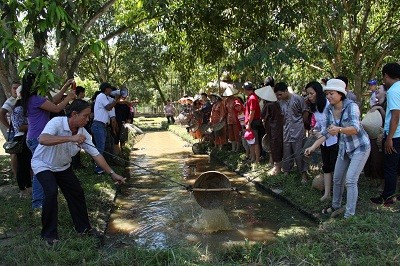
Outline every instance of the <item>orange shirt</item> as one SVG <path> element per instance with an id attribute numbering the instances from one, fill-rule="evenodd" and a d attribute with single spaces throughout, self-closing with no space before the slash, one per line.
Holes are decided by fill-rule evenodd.
<path id="1" fill-rule="evenodd" d="M 212 105 L 212 109 L 210 119 L 211 124 L 215 124 L 221 121 L 221 119 L 225 117 L 226 115 L 226 111 L 224 103 L 223 104 L 222 100 L 219 100 Z"/>

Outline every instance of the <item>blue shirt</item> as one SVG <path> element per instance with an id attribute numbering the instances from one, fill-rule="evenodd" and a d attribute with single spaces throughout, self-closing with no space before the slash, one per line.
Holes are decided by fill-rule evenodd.
<path id="1" fill-rule="evenodd" d="M 391 111 L 394 110 L 400 110 L 400 81 L 397 81 L 391 86 L 387 92 L 387 105 L 385 119 L 384 131 L 387 135 L 389 133 L 391 116 L 392 116 Z M 398 126 L 392 138 L 396 138 L 400 137 L 400 126 Z"/>
<path id="2" fill-rule="evenodd" d="M 349 99 L 345 99 L 343 102 L 343 105 L 341 121 L 336 121 L 334 117 L 333 110 L 333 105 L 329 105 L 324 112 L 327 118 L 324 126 L 322 127 L 321 134 L 327 138 L 330 136 L 328 129 L 330 125 L 333 125 L 341 127 L 354 127 L 358 133 L 356 135 L 352 135 L 340 134 L 339 141 L 339 149 L 338 156 L 343 159 L 345 153 L 351 158 L 353 154 L 364 152 L 370 148 L 370 142 L 369 138 L 367 134 L 363 128 L 360 122 L 360 112 L 357 104 Z"/>

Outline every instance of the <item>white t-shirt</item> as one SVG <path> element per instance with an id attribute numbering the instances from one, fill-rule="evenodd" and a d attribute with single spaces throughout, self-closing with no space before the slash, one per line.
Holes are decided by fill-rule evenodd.
<path id="1" fill-rule="evenodd" d="M 100 93 L 96 98 L 94 108 L 94 120 L 102 122 L 106 124 L 109 120 L 110 115 L 106 108 L 106 107 L 110 102 L 110 97 L 106 96 L 104 93 Z"/>
<path id="2" fill-rule="evenodd" d="M 31 164 L 34 174 L 47 170 L 54 172 L 58 172 L 63 171 L 69 168 L 73 156 L 77 154 L 81 149 L 93 156 L 99 155 L 99 151 L 95 148 L 90 135 L 85 128 L 79 128 L 78 134 L 82 134 L 87 138 L 80 148 L 76 143 L 70 142 L 60 144 L 51 146 L 46 146 L 39 144 L 34 153 L 32 159 Z M 72 132 L 69 127 L 68 122 L 68 118 L 64 116 L 60 117 L 55 117 L 48 122 L 41 134 L 49 134 L 55 136 L 72 136 Z"/>
<path id="3" fill-rule="evenodd" d="M 314 115 L 316 122 L 314 129 L 320 131 L 323 129 L 321 128 L 326 126 L 326 114 L 325 112 L 328 106 L 329 106 L 329 102 L 330 101 L 326 100 L 326 104 L 324 110 L 325 111 L 321 113 L 317 110 L 318 111 L 314 112 Z M 328 133 L 328 137 L 324 143 L 323 141 L 323 145 L 327 147 L 331 146 L 337 143 L 338 141 L 337 135 L 333 136 L 329 134 Z"/>
<path id="4" fill-rule="evenodd" d="M 6 100 L 1 108 L 5 109 L 6 110 L 10 113 L 12 112 L 14 106 L 15 106 L 17 99 L 14 97 L 12 96 L 10 97 Z"/>

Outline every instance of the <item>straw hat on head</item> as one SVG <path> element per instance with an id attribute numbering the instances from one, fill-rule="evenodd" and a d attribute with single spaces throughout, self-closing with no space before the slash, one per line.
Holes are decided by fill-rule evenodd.
<path id="1" fill-rule="evenodd" d="M 331 90 L 343 93 L 345 95 L 347 95 L 347 91 L 345 90 L 346 86 L 345 82 L 339 79 L 331 79 L 327 81 L 326 85 L 323 89 L 324 91 L 329 90 Z"/>
<path id="2" fill-rule="evenodd" d="M 197 101 L 202 100 L 202 99 L 200 94 L 196 94 L 193 99 L 195 103 L 195 101 Z"/>
<path id="3" fill-rule="evenodd" d="M 266 86 L 259 89 L 255 90 L 255 94 L 259 97 L 263 99 L 268 101 L 273 102 L 277 101 L 277 98 L 271 86 Z"/>
<path id="4" fill-rule="evenodd" d="M 222 96 L 230 96 L 238 94 L 239 91 L 236 89 L 232 87 L 228 87 L 228 89 L 227 87 L 225 91 L 224 91 Z"/>
<path id="5" fill-rule="evenodd" d="M 210 96 L 214 96 L 220 99 L 222 99 L 221 95 L 217 93 L 211 93 Z"/>

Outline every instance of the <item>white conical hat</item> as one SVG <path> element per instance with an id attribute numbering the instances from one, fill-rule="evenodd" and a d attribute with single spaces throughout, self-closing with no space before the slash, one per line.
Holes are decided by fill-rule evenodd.
<path id="1" fill-rule="evenodd" d="M 259 97 L 263 99 L 268 101 L 273 102 L 277 101 L 277 98 L 271 86 L 266 86 L 259 89 L 255 90 L 255 94 Z"/>
<path id="2" fill-rule="evenodd" d="M 230 86 L 231 87 L 226 88 L 226 90 L 224 91 L 222 96 L 231 96 L 237 94 L 239 91 L 236 89 Z"/>

